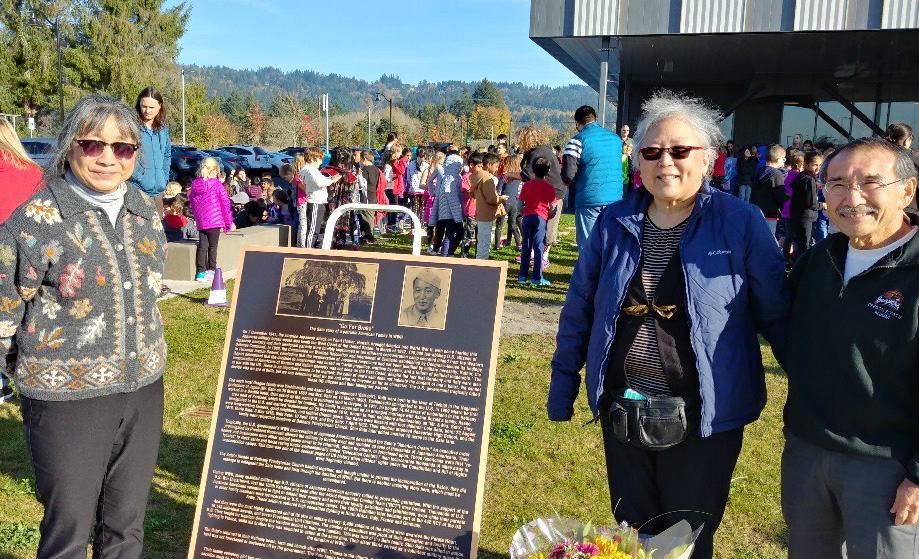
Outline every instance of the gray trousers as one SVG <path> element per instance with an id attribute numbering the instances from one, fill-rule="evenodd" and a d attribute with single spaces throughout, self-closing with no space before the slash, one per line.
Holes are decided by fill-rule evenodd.
<path id="1" fill-rule="evenodd" d="M 493 222 L 488 222 L 476 221 L 476 237 L 477 241 L 476 250 L 476 259 L 483 259 L 488 260 L 491 246 Z"/>
<path id="2" fill-rule="evenodd" d="M 788 528 L 788 559 L 836 559 L 846 557 L 850 559 L 900 559 L 919 558 L 919 525 L 894 526 L 894 514 L 889 512 L 894 502 L 897 488 L 905 477 L 905 469 L 897 460 L 857 456 L 828 451 L 797 438 L 786 430 L 786 444 L 782 455 L 781 478 L 782 509 Z"/>
<path id="3" fill-rule="evenodd" d="M 135 559 L 143 556 L 143 524 L 161 436 L 163 420 L 163 379 L 130 393 L 121 393 L 72 401 L 44 401 L 21 397 L 21 403 L 25 440 L 35 475 L 37 499 L 45 506 L 40 528 L 41 535 L 37 553 L 37 559 L 87 559 L 87 542 L 92 536 L 93 558 Z"/>

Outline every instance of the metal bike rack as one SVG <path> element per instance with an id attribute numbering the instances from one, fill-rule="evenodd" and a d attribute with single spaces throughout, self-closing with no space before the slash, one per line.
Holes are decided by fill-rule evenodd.
<path id="1" fill-rule="evenodd" d="M 321 247 L 324 250 L 330 250 L 332 243 L 335 225 L 345 212 L 353 211 L 370 210 L 391 213 L 404 213 L 410 216 L 413 222 L 413 227 L 414 235 L 412 249 L 412 254 L 417 256 L 421 254 L 422 239 L 424 232 L 420 218 L 410 209 L 406 207 L 393 205 L 368 204 L 358 203 L 349 203 L 338 207 L 330 214 L 326 224 L 325 230 Z"/>

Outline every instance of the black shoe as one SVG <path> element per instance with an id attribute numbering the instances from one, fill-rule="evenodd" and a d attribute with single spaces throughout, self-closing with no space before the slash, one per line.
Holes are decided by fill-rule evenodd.
<path id="1" fill-rule="evenodd" d="M 12 387 L 8 386 L 4 386 L 2 389 L 2 395 L 0 395 L 0 404 L 9 400 L 13 397 L 13 391 Z"/>

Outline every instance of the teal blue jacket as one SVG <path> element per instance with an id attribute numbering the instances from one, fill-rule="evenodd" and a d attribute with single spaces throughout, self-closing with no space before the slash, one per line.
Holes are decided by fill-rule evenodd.
<path id="1" fill-rule="evenodd" d="M 593 121 L 582 128 L 580 132 L 571 139 L 564 150 L 562 162 L 562 180 L 573 189 L 575 207 L 603 207 L 623 198 L 622 153 L 623 143 L 620 137 Z"/>
<path id="2" fill-rule="evenodd" d="M 141 144 L 131 181 L 136 184 L 139 189 L 151 197 L 163 192 L 169 179 L 169 174 L 171 163 L 171 139 L 168 127 L 162 126 L 157 133 L 145 126 L 141 126 Z"/>

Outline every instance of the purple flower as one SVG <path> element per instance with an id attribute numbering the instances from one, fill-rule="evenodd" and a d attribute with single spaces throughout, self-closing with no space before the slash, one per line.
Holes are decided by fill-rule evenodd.
<path id="1" fill-rule="evenodd" d="M 598 546 L 594 544 L 590 543 L 581 543 L 577 545 L 577 551 L 582 553 L 589 557 L 592 557 L 598 555 L 600 551 Z"/>

